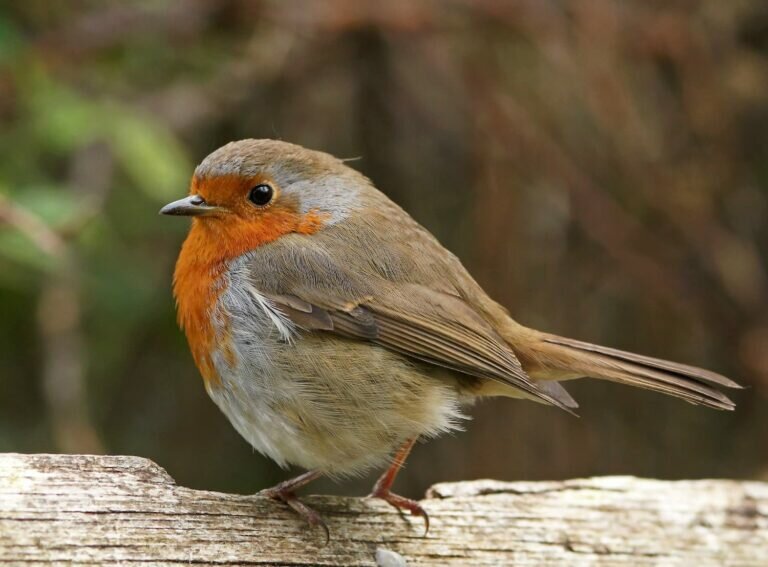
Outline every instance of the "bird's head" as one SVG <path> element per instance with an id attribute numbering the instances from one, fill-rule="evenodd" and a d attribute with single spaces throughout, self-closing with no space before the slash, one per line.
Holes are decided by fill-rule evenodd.
<path id="1" fill-rule="evenodd" d="M 272 241 L 286 234 L 293 233 L 310 234 L 328 225 L 340 222 L 358 206 L 361 188 L 368 184 L 362 176 L 331 155 L 311 150 L 289 143 L 267 139 L 251 140 L 232 142 L 218 149 L 205 158 L 196 169 L 191 184 L 189 196 L 169 204 L 161 209 L 160 214 L 194 217 L 194 226 L 208 233 L 214 233 L 220 239 L 234 239 L 246 250 Z"/>

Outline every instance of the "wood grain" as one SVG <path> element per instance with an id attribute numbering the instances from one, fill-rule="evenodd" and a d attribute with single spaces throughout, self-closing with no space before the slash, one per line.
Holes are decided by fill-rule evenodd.
<path id="1" fill-rule="evenodd" d="M 551 482 L 513 482 L 479 481 L 435 485 L 422 503 L 432 517 L 432 529 L 425 539 L 421 520 L 400 516 L 385 503 L 358 498 L 311 496 L 306 500 L 323 513 L 331 530 L 331 543 L 322 548 L 323 534 L 308 529 L 282 505 L 263 498 L 194 490 L 178 486 L 162 468 L 145 458 L 119 456 L 47 455 L 0 454 L 0 564 L 87 564 L 322 565 L 345 566 L 378 565 L 399 566 L 595 565 L 768 566 L 768 483 L 722 480 L 662 481 L 623 477 L 607 477 Z"/>

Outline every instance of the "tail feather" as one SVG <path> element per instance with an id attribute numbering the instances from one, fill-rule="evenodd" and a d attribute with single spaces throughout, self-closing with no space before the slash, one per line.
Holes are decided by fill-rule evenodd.
<path id="1" fill-rule="evenodd" d="M 742 388 L 738 384 L 723 376 L 707 370 L 566 338 L 553 335 L 544 335 L 538 345 L 534 358 L 546 370 L 554 371 L 560 379 L 564 373 L 573 376 L 589 376 L 643 388 L 674 396 L 694 404 L 731 411 L 736 406 L 727 396 L 713 387 Z"/>

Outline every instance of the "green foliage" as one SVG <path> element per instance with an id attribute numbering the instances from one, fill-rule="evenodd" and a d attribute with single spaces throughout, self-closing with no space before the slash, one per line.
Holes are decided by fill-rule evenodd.
<path id="1" fill-rule="evenodd" d="M 49 145 L 51 150 L 61 154 L 69 154 L 89 144 L 104 142 L 108 144 L 118 164 L 129 177 L 134 186 L 143 191 L 158 202 L 164 202 L 177 195 L 187 181 L 191 163 L 180 143 L 169 131 L 156 121 L 138 111 L 134 107 L 111 100 L 87 99 L 64 85 L 57 82 L 37 71 L 22 90 L 29 105 L 27 110 L 35 136 L 42 146 Z"/>
<path id="2" fill-rule="evenodd" d="M 181 145 L 169 132 L 150 120 L 130 113 L 123 108 L 115 107 L 110 112 L 110 125 L 108 136 L 116 158 L 135 186 L 159 203 L 164 203 L 177 198 L 188 181 L 191 169 L 191 163 Z"/>

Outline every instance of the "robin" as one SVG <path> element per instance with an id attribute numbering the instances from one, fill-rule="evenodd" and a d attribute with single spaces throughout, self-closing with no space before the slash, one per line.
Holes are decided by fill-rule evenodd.
<path id="1" fill-rule="evenodd" d="M 318 513 L 296 498 L 296 490 L 321 476 L 344 477 L 388 465 L 370 495 L 423 518 L 428 530 L 428 515 L 418 503 L 390 491 L 396 476 L 416 441 L 461 428 L 465 408 L 481 397 L 496 396 L 527 399 L 571 411 L 578 405 L 559 382 L 587 376 L 657 391 L 709 408 L 732 410 L 735 404 L 715 387 L 739 388 L 735 382 L 711 371 L 561 337 L 522 326 L 484 292 L 455 256 L 364 176 L 333 156 L 281 141 L 252 139 L 228 143 L 205 158 L 195 170 L 189 196 L 162 207 L 161 214 L 193 217 L 175 269 L 174 288 L 179 320 L 209 395 L 251 446 L 283 466 L 296 465 L 309 471 L 262 493 L 287 504 L 310 524 L 328 531 Z"/>

